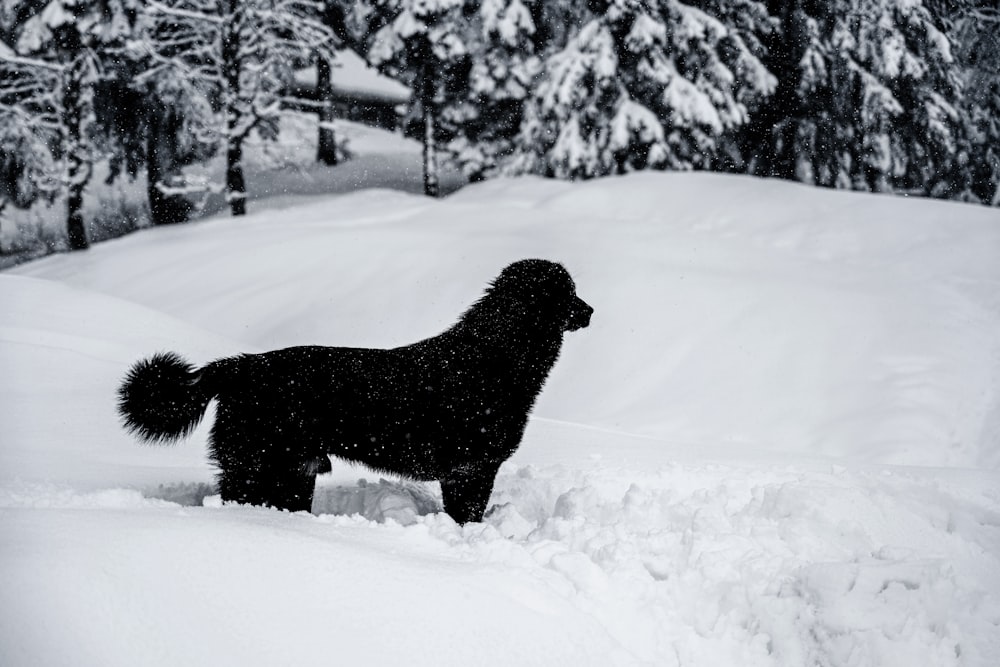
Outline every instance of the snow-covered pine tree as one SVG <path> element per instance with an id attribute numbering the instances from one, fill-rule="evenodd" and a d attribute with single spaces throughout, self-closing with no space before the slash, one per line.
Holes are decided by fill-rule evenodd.
<path id="1" fill-rule="evenodd" d="M 563 48 L 546 59 L 546 78 L 539 84 L 527 106 L 519 142 L 519 155 L 508 167 L 515 172 L 531 171 L 563 178 L 584 178 L 639 169 L 707 169 L 730 163 L 727 137 L 748 120 L 751 110 L 774 89 L 776 82 L 760 61 L 758 37 L 746 38 L 769 31 L 772 25 L 759 2 L 740 0 L 743 11 L 727 9 L 732 3 L 715 2 L 685 3 L 674 0 L 596 0 L 588 4 L 596 14 Z"/>
<path id="2" fill-rule="evenodd" d="M 763 0 L 698 0 L 696 6 L 721 22 L 738 45 L 725 56 L 725 61 L 738 79 L 745 82 L 737 93 L 737 100 L 745 105 L 749 113 L 735 131 L 726 133 L 719 141 L 717 155 L 713 165 L 713 169 L 746 173 L 752 155 L 744 155 L 740 142 L 740 134 L 749 125 L 753 123 L 757 113 L 778 87 L 777 77 L 767 67 L 765 61 L 767 54 L 766 42 L 778 31 L 778 20 L 770 14 Z"/>
<path id="3" fill-rule="evenodd" d="M 6 31 L 13 43 L 0 51 L 0 96 L 4 101 L 0 111 L 0 127 L 19 123 L 22 127 L 5 131 L 7 143 L 21 149 L 21 164 L 13 169 L 22 175 L 48 168 L 38 149 L 42 141 L 48 145 L 59 168 L 58 181 L 66 199 L 68 240 L 71 249 L 83 249 L 89 246 L 83 215 L 83 194 L 92 174 L 94 157 L 90 128 L 94 120 L 93 88 L 98 79 L 100 52 L 110 44 L 119 43 L 130 35 L 138 0 L 102 0 L 98 3 L 79 0 L 5 0 L 2 15 L 17 19 Z"/>
<path id="4" fill-rule="evenodd" d="M 209 102 L 198 88 L 184 77 L 158 77 L 138 82 L 137 78 L 149 63 L 140 53 L 128 48 L 109 52 L 114 64 L 104 64 L 104 75 L 95 90 L 99 99 L 114 100 L 111 104 L 96 105 L 96 142 L 101 152 L 109 155 L 110 179 L 125 177 L 134 178 L 145 172 L 150 221 L 154 224 L 169 224 L 186 221 L 195 205 L 187 196 L 201 187 L 190 188 L 182 171 L 184 166 L 210 158 L 218 148 L 218 139 L 213 127 L 214 115 Z"/>
<path id="5" fill-rule="evenodd" d="M 758 156 L 753 171 L 821 185 L 875 191 L 898 190 L 945 196 L 962 187 L 954 181 L 951 166 L 961 128 L 956 107 L 961 94 L 950 41 L 922 0 L 833 0 L 826 2 L 769 0 L 769 5 L 782 22 L 779 36 L 771 42 L 767 63 L 782 83 L 749 133 L 750 149 Z"/>
<path id="6" fill-rule="evenodd" d="M 466 91 L 444 109 L 444 122 L 453 128 L 454 137 L 447 148 L 470 180 L 480 180 L 513 152 L 514 140 L 519 132 L 524 102 L 531 90 L 540 68 L 540 61 L 534 54 L 533 38 L 535 27 L 530 11 L 521 0 L 483 0 L 470 18 L 466 41 L 471 56 Z"/>
<path id="7" fill-rule="evenodd" d="M 961 194 L 959 198 L 1000 207 L 1000 9 L 995 3 L 982 0 L 967 0 L 963 2 L 947 3 L 954 6 L 949 25 L 956 47 L 956 52 L 964 93 L 960 109 L 966 131 L 965 136 L 967 150 L 966 159 L 958 167 L 966 171 L 968 176 L 968 191 Z"/>
<path id="8" fill-rule="evenodd" d="M 147 0 L 148 22 L 144 42 L 154 65 L 141 77 L 146 80 L 163 75 L 185 78 L 203 91 L 207 98 L 219 100 L 220 112 L 216 127 L 226 154 L 225 193 L 233 216 L 246 213 L 246 188 L 243 167 L 243 145 L 252 130 L 271 140 L 277 136 L 281 92 L 291 80 L 294 65 L 310 61 L 317 52 L 332 60 L 337 41 L 332 31 L 319 20 L 322 4 L 308 0 Z"/>
<path id="9" fill-rule="evenodd" d="M 588 7 L 590 0 L 562 0 L 558 2 L 548 2 L 544 0 L 523 0 L 530 11 L 535 30 L 532 36 L 535 53 L 541 56 L 552 54 L 562 49 L 594 15 Z"/>
<path id="10" fill-rule="evenodd" d="M 51 103 L 51 99 L 60 82 L 60 69 L 51 64 L 19 57 L 13 49 L 0 40 L 0 213 L 8 203 L 25 209 L 40 199 L 52 200 L 59 191 L 58 169 L 52 147 L 58 142 L 62 128 L 59 117 Z"/>
<path id="11" fill-rule="evenodd" d="M 413 89 L 421 117 L 423 150 L 424 193 L 435 198 L 440 192 L 438 168 L 438 134 L 442 107 L 455 96 L 455 91 L 464 89 L 463 75 L 468 65 L 468 51 L 461 36 L 468 26 L 462 15 L 463 0 L 382 0 L 373 4 L 373 10 L 382 26 L 373 36 L 368 52 L 368 60 L 385 73 L 409 84 Z"/>

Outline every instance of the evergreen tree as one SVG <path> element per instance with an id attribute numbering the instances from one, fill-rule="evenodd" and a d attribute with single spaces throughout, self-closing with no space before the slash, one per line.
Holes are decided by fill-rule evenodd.
<path id="1" fill-rule="evenodd" d="M 0 213 L 8 203 L 25 209 L 40 199 L 51 201 L 59 192 L 58 166 L 52 148 L 59 140 L 61 128 L 60 119 L 51 103 L 53 92 L 59 84 L 59 68 L 51 64 L 22 58 L 0 40 Z"/>
<path id="2" fill-rule="evenodd" d="M 535 31 L 532 35 L 533 52 L 540 55 L 552 54 L 564 48 L 568 43 L 593 16 L 588 6 L 589 0 L 563 0 L 559 2 L 548 2 L 544 0 L 524 0 L 530 12 Z"/>
<path id="3" fill-rule="evenodd" d="M 528 105 L 519 141 L 520 155 L 509 165 L 513 171 L 529 171 L 565 178 L 583 178 L 647 168 L 666 169 L 718 168 L 730 164 L 729 137 L 748 120 L 751 110 L 775 88 L 775 79 L 761 63 L 759 35 L 773 27 L 759 2 L 740 0 L 738 9 L 725 2 L 682 3 L 676 0 L 595 0 L 589 4 L 596 14 L 563 48 L 546 59 L 547 76 L 536 89 Z"/>
<path id="4" fill-rule="evenodd" d="M 218 100 L 220 110 L 217 126 L 226 155 L 225 193 L 233 215 L 243 215 L 246 211 L 246 188 L 243 167 L 243 145 L 252 130 L 268 140 L 276 137 L 281 92 L 291 79 L 294 65 L 308 61 L 317 52 L 332 60 L 336 41 L 333 32 L 319 20 L 322 5 L 306 0 L 149 0 L 149 20 L 145 40 L 153 65 L 146 78 L 162 74 L 184 78 L 201 89 L 206 98 Z"/>
<path id="5" fill-rule="evenodd" d="M 110 157 L 110 180 L 122 177 L 136 178 L 141 172 L 145 173 L 150 219 L 153 224 L 169 224 L 186 221 L 195 206 L 187 196 L 202 190 L 201 186 L 189 186 L 181 170 L 184 166 L 211 158 L 219 144 L 212 126 L 214 113 L 204 94 L 185 77 L 146 77 L 142 75 L 149 61 L 140 54 L 127 49 L 115 52 L 116 66 L 113 70 L 105 64 L 105 76 L 96 88 L 99 98 L 113 100 L 113 104 L 99 105 L 95 113 L 97 134 L 95 138 L 103 152 Z"/>
<path id="6" fill-rule="evenodd" d="M 748 150 L 758 156 L 751 168 L 756 172 L 828 186 L 876 191 L 903 190 L 942 196 L 953 195 L 961 188 L 953 169 L 961 132 L 957 104 L 961 95 L 949 40 L 922 0 L 833 0 L 823 3 L 801 0 L 782 2 L 771 0 L 769 4 L 781 20 L 781 32 L 770 45 L 769 66 L 781 82 L 777 92 L 746 134 Z"/>
<path id="7" fill-rule="evenodd" d="M 462 16 L 462 0 L 387 0 L 375 3 L 373 25 L 383 25 L 373 35 L 367 58 L 383 72 L 405 82 L 412 87 L 421 119 L 423 150 L 424 193 L 435 198 L 439 195 L 438 144 L 442 109 L 455 95 L 455 91 L 464 89 L 464 75 L 468 67 L 468 51 L 461 36 L 467 25 Z"/>
<path id="8" fill-rule="evenodd" d="M 949 16 L 951 33 L 957 45 L 956 57 L 960 67 L 960 75 L 965 93 L 960 108 L 965 129 L 966 153 L 959 156 L 960 166 L 968 172 L 968 189 L 959 196 L 964 199 L 1000 207 L 1000 9 L 994 3 L 979 1 L 952 3 L 958 5 Z"/>
<path id="9" fill-rule="evenodd" d="M 58 182 L 66 200 L 68 241 L 71 249 L 85 249 L 89 244 L 83 218 L 83 195 L 92 174 L 95 156 L 91 133 L 94 118 L 93 89 L 99 78 L 99 53 L 110 45 L 122 42 L 130 35 L 136 11 L 136 0 L 101 0 L 97 2 L 78 0 L 49 0 L 45 2 L 6 0 L 2 14 L 18 19 L 6 31 L 13 44 L 0 52 L 0 127 L 7 126 L 0 141 L 20 151 L 17 158 L 4 160 L 7 185 L 25 182 L 25 175 L 40 175 L 41 171 L 58 163 L 60 172 Z M 54 159 L 51 165 L 40 153 L 41 142 L 47 143 Z M 26 195 L 24 188 L 19 186 L 18 191 Z"/>
<path id="10" fill-rule="evenodd" d="M 528 8 L 519 0 L 483 0 L 471 20 L 466 43 L 470 52 L 470 66 L 465 90 L 444 110 L 444 120 L 456 136 L 449 145 L 449 149 L 470 180 L 480 180 L 513 152 L 514 141 L 520 128 L 524 101 L 528 96 L 540 68 L 540 61 L 534 54 L 533 38 L 535 26 Z"/>

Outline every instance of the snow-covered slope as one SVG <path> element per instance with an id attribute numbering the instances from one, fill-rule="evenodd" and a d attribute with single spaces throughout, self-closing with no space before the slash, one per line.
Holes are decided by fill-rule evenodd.
<path id="1" fill-rule="evenodd" d="M 238 221 L 223 218 L 184 227 L 154 230 L 101 245 L 81 259 L 55 257 L 15 270 L 15 274 L 52 278 L 151 307 L 257 348 L 309 344 L 391 346 L 431 335 L 447 327 L 508 261 L 537 255 L 564 261 L 576 279 L 581 295 L 597 309 L 590 330 L 567 337 L 567 346 L 537 410 L 543 416 L 644 434 L 693 446 L 739 445 L 750 451 L 773 450 L 919 465 L 1000 466 L 1000 395 L 996 384 L 1000 373 L 1000 214 L 989 209 L 929 201 L 846 194 L 787 183 L 705 174 L 650 174 L 572 185 L 532 179 L 475 186 L 439 203 L 396 192 L 371 190 L 283 210 L 267 210 Z M 174 346 L 186 353 L 184 338 Z"/>
<path id="2" fill-rule="evenodd" d="M 980 207 L 815 190 L 787 183 L 705 174 L 646 174 L 575 185 L 531 179 L 486 183 L 439 201 L 377 189 L 141 234 L 97 245 L 85 254 L 48 258 L 0 275 L 0 665 L 326 664 L 347 661 L 447 665 L 992 665 L 1000 643 L 1000 214 Z M 528 255 L 563 260 L 596 310 L 591 328 L 570 334 L 520 450 L 501 471 L 486 522 L 461 528 L 437 513 L 437 487 L 387 481 L 341 464 L 320 484 L 312 516 L 218 505 L 204 454 L 205 425 L 176 448 L 139 447 L 120 430 L 114 412 L 115 385 L 131 360 L 168 348 L 201 362 L 222 355 L 302 343 L 391 346 L 433 334 L 448 326 L 507 261 Z"/>
<path id="3" fill-rule="evenodd" d="M 380 73 L 363 59 L 351 50 L 344 49 L 337 52 L 331 76 L 331 85 L 334 90 L 343 94 L 376 97 L 400 104 L 406 104 L 413 93 L 410 89 L 398 81 Z M 317 85 L 317 71 L 315 65 L 295 71 L 296 84 L 314 89 Z"/>

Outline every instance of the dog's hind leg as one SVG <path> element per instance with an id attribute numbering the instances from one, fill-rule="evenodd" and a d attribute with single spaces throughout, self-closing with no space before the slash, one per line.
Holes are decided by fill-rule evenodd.
<path id="1" fill-rule="evenodd" d="M 453 471 L 447 478 L 440 480 L 442 491 L 444 511 L 459 524 L 482 520 L 493 488 L 497 467 L 490 466 L 482 469 Z"/>
<path id="2" fill-rule="evenodd" d="M 255 442 L 250 432 L 246 427 L 246 419 L 241 411 L 220 400 L 216 412 L 216 419 L 211 431 L 209 440 L 210 458 L 218 469 L 217 482 L 218 491 L 224 501 L 259 505 L 264 503 L 264 497 L 259 478 L 262 465 L 260 444 Z"/>
<path id="3" fill-rule="evenodd" d="M 315 484 L 315 474 L 309 474 L 299 470 L 294 470 L 275 474 L 271 479 L 270 488 L 266 491 L 264 504 L 274 507 L 294 512 L 301 511 L 310 511 L 312 506 Z"/>
<path id="4" fill-rule="evenodd" d="M 211 457 L 218 468 L 218 490 L 223 500 L 253 505 L 263 505 L 291 511 L 311 511 L 316 473 L 329 470 L 329 459 L 324 456 L 320 460 L 304 462 L 289 452 L 294 452 L 294 443 L 288 444 L 271 434 L 262 433 L 260 424 L 253 422 L 251 414 L 244 409 L 235 409 L 220 401 L 210 438 Z"/>
<path id="5" fill-rule="evenodd" d="M 298 463 L 288 468 L 288 461 L 282 461 L 274 467 L 269 476 L 269 487 L 265 504 L 291 511 L 311 511 L 315 488 L 316 475 L 331 471 L 329 459 L 324 456 L 319 459 Z M 286 467 L 279 470 L 278 465 Z"/>
<path id="6" fill-rule="evenodd" d="M 268 506 L 290 511 L 311 511 L 317 470 L 319 466 L 315 464 L 289 466 L 289 462 L 284 460 L 279 462 L 258 459 L 258 465 L 247 467 L 238 467 L 221 470 L 218 477 L 219 492 L 224 500 L 238 502 L 244 504 Z"/>

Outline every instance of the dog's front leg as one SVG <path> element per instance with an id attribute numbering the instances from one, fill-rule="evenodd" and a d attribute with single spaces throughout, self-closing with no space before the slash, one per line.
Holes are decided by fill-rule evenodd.
<path id="1" fill-rule="evenodd" d="M 444 511 L 459 524 L 482 520 L 492 491 L 498 467 L 490 465 L 472 469 L 464 468 L 452 471 L 448 477 L 440 480 L 442 492 Z"/>

